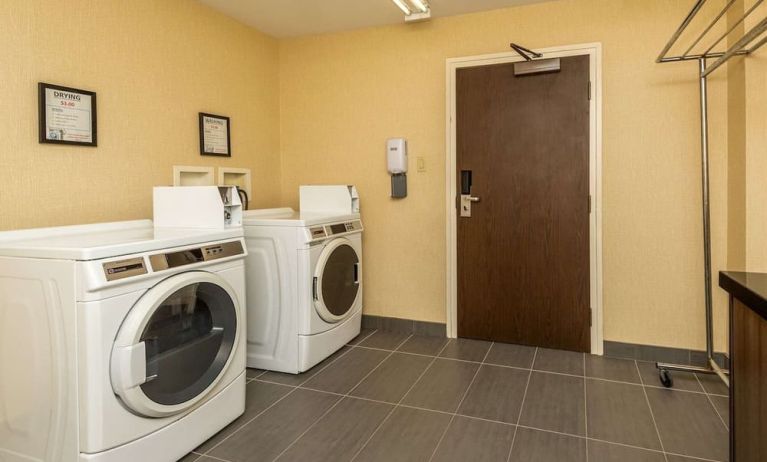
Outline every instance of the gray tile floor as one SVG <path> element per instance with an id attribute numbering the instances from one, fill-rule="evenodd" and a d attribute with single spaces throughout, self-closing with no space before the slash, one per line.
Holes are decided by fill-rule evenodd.
<path id="1" fill-rule="evenodd" d="M 182 462 L 311 461 L 377 461 L 652 462 L 726 461 L 728 457 L 728 389 L 711 377 L 674 373 L 676 387 L 670 391 L 660 386 L 654 364 L 545 349 L 470 340 L 451 340 L 379 331 L 364 331 L 359 337 L 308 372 L 298 375 L 248 370 L 247 409 L 243 416 L 185 457 Z"/>

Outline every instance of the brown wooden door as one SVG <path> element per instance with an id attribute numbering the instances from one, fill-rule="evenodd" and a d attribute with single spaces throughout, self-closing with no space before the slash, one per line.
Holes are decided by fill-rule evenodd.
<path id="1" fill-rule="evenodd" d="M 461 192 L 461 171 L 471 171 L 471 195 L 481 199 L 472 205 L 472 217 L 457 217 L 458 336 L 579 351 L 590 351 L 589 192 L 589 56 L 561 58 L 561 70 L 555 73 L 515 76 L 512 63 L 458 69 L 456 74 L 457 190 Z"/>

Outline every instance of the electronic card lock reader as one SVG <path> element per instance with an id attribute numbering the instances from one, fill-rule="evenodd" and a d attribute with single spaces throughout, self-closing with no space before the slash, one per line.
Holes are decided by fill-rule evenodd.
<path id="1" fill-rule="evenodd" d="M 472 178 L 472 170 L 462 170 L 461 173 L 460 196 L 459 205 L 460 217 L 471 217 L 472 204 L 480 201 L 480 198 L 471 195 Z"/>

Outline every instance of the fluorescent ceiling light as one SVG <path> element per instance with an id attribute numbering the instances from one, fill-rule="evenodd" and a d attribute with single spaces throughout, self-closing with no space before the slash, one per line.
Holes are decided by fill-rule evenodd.
<path id="1" fill-rule="evenodd" d="M 427 3 L 423 0 L 410 0 L 410 3 L 423 13 L 427 12 L 429 8 Z"/>
<path id="2" fill-rule="evenodd" d="M 403 0 L 392 0 L 403 12 L 406 16 L 410 15 L 412 13 L 409 7 L 405 4 Z"/>

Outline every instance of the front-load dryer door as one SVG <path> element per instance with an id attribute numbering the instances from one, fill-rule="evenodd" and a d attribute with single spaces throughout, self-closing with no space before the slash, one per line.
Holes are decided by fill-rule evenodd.
<path id="1" fill-rule="evenodd" d="M 346 318 L 354 305 L 360 293 L 360 283 L 361 277 L 360 258 L 350 241 L 344 238 L 337 238 L 326 245 L 318 260 L 313 281 L 313 292 L 315 308 L 322 319 L 330 323 L 336 323 Z"/>
<path id="2" fill-rule="evenodd" d="M 239 318 L 240 309 L 234 290 L 220 277 L 211 273 L 194 271 L 178 274 L 163 281 L 145 293 L 130 311 L 120 328 L 113 348 L 110 367 L 113 390 L 132 411 L 143 416 L 162 417 L 180 413 L 192 407 L 205 397 L 220 379 L 229 366 L 239 334 L 238 327 L 244 325 Z"/>

